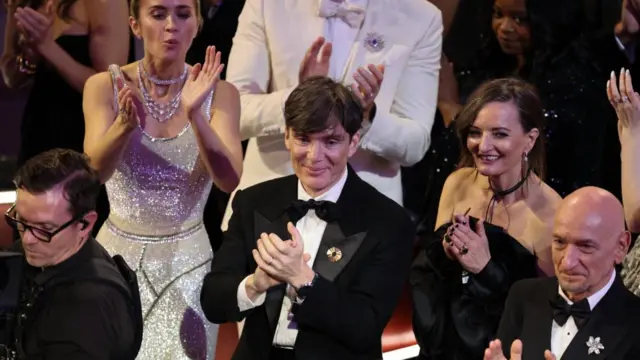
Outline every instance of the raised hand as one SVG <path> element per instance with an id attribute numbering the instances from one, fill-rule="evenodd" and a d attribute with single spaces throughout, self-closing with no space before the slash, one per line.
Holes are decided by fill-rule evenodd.
<path id="1" fill-rule="evenodd" d="M 125 84 L 124 80 L 122 78 L 118 78 L 116 84 L 119 90 L 117 99 L 118 103 L 118 115 L 115 121 L 118 121 L 132 129 L 139 127 L 140 121 L 138 114 L 138 109 L 136 105 L 135 96 L 131 87 Z"/>
<path id="2" fill-rule="evenodd" d="M 28 7 L 20 7 L 16 9 L 14 16 L 16 21 L 16 25 L 21 34 L 21 42 L 27 46 L 38 51 L 47 46 L 51 45 L 54 41 L 52 30 L 52 26 L 54 21 L 53 10 L 53 0 L 48 0 L 42 13 Z"/>
<path id="3" fill-rule="evenodd" d="M 614 72 L 611 73 L 611 77 L 607 84 L 607 96 L 611 104 L 615 110 L 618 118 L 618 126 L 620 133 L 625 132 L 637 133 L 640 129 L 640 95 L 634 91 L 631 75 L 629 70 L 622 69 L 617 80 Z"/>
<path id="4" fill-rule="evenodd" d="M 318 37 L 312 44 L 307 51 L 300 66 L 299 73 L 299 82 L 302 82 L 310 77 L 317 76 L 327 76 L 329 71 L 330 59 L 332 52 L 332 44 L 326 41 L 323 37 Z"/>
<path id="5" fill-rule="evenodd" d="M 290 222 L 287 228 L 292 236 L 291 241 L 284 241 L 275 234 L 269 234 L 263 233 L 257 243 L 257 249 L 253 249 L 253 256 L 258 266 L 264 270 L 267 274 L 281 281 L 288 282 L 300 275 L 306 265 L 303 254 L 304 248 L 303 243 L 297 230 Z"/>
<path id="6" fill-rule="evenodd" d="M 374 104 L 374 101 L 380 90 L 384 76 L 385 69 L 384 65 L 374 65 L 370 64 L 366 67 L 359 67 L 353 75 L 355 82 L 351 86 L 353 92 L 359 100 L 361 105 L 366 112 L 370 111 Z"/>
<path id="7" fill-rule="evenodd" d="M 450 241 L 448 244 L 451 252 L 464 269 L 473 274 L 479 273 L 487 264 L 491 258 L 487 238 L 482 219 L 476 223 L 475 229 L 471 229 L 469 225 L 469 220 L 467 216 L 457 215 L 455 223 L 449 230 L 448 235 Z"/>
<path id="8" fill-rule="evenodd" d="M 190 75 L 188 77 L 182 90 L 181 101 L 181 105 L 190 117 L 196 111 L 200 111 L 205 100 L 212 90 L 215 91 L 215 88 L 220 78 L 220 74 L 224 68 L 224 64 L 221 64 L 221 53 L 216 51 L 214 46 L 208 46 L 206 52 L 204 65 L 198 64 L 192 67 Z"/>
<path id="9" fill-rule="evenodd" d="M 521 360 L 522 358 L 522 352 L 523 346 L 521 341 L 516 339 L 512 344 L 510 357 L 511 358 L 507 359 L 503 353 L 502 349 L 502 345 L 500 340 L 494 340 L 490 342 L 489 347 L 485 351 L 484 360 Z M 548 358 L 544 360 L 549 360 Z"/>
<path id="10" fill-rule="evenodd" d="M 544 354 L 544 360 L 557 360 L 556 357 L 550 350 L 546 350 Z"/>

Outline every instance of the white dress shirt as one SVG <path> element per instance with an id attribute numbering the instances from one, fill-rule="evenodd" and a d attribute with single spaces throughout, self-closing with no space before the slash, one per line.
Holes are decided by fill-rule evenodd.
<path id="1" fill-rule="evenodd" d="M 572 316 L 570 316 L 565 324 L 561 326 L 553 320 L 551 332 L 551 352 L 555 355 L 557 359 L 560 359 L 567 348 L 577 333 L 578 329 Z M 616 273 L 614 270 L 609 281 L 604 287 L 592 295 L 588 297 L 588 302 L 592 311 L 606 294 L 612 285 L 615 279 Z M 566 300 L 569 305 L 573 305 L 573 301 L 569 300 L 559 286 L 558 289 L 558 293 Z"/>
<path id="2" fill-rule="evenodd" d="M 307 214 L 298 221 L 295 225 L 303 240 L 304 244 L 304 251 L 311 256 L 307 263 L 311 267 L 313 266 L 327 223 L 323 220 L 317 217 L 314 210 L 309 210 Z M 293 294 L 290 290 L 290 284 L 287 287 L 287 296 L 284 297 L 275 334 L 273 341 L 273 345 L 286 348 L 293 348 L 297 335 L 297 330 L 295 324 L 290 318 L 290 311 L 293 304 L 292 298 Z M 348 171 L 345 169 L 343 174 L 339 180 L 333 187 L 323 194 L 314 198 L 309 195 L 298 180 L 298 199 L 306 201 L 312 199 L 319 201 L 326 201 L 337 202 L 347 178 Z M 266 293 L 261 294 L 253 303 L 248 297 L 245 286 L 248 276 L 240 284 L 237 291 L 238 305 L 240 311 L 245 311 L 263 304 L 266 297 Z"/>

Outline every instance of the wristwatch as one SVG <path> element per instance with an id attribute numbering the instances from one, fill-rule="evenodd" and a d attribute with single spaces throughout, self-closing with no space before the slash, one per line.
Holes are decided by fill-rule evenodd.
<path id="1" fill-rule="evenodd" d="M 297 292 L 296 301 L 299 302 L 303 302 L 306 297 L 309 293 L 313 287 L 318 277 L 318 273 L 314 273 L 314 277 L 311 281 L 304 284 L 299 287 L 296 292 Z"/>

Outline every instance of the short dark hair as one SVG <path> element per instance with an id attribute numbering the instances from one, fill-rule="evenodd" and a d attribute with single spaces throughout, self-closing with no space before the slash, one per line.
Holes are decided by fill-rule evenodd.
<path id="1" fill-rule="evenodd" d="M 482 109 L 488 104 L 493 102 L 504 103 L 513 103 L 518 111 L 520 124 L 525 134 L 536 127 L 540 133 L 532 149 L 527 155 L 530 168 L 543 180 L 545 175 L 545 156 L 544 133 L 545 119 L 542 105 L 535 87 L 522 80 L 515 78 L 503 78 L 485 82 L 472 93 L 467 103 L 460 112 L 455 124 L 457 133 L 461 143 L 461 155 L 459 167 L 474 167 L 473 157 L 466 144 L 470 129 Z M 523 169 L 523 175 L 529 169 Z"/>
<path id="2" fill-rule="evenodd" d="M 309 134 L 321 132 L 334 127 L 338 124 L 342 126 L 349 135 L 353 136 L 361 127 L 363 119 L 363 109 L 358 100 L 347 87 L 327 77 L 311 77 L 298 85 L 289 96 L 285 103 L 284 113 L 286 127 L 291 129 L 298 134 Z"/>
<path id="3" fill-rule="evenodd" d="M 81 216 L 90 211 L 95 209 L 101 183 L 97 171 L 90 166 L 89 159 L 86 155 L 67 149 L 54 149 L 42 153 L 28 160 L 18 171 L 14 179 L 15 186 L 33 194 L 41 194 L 58 186 L 63 187 L 64 197 L 69 203 L 69 211 L 73 217 Z"/>

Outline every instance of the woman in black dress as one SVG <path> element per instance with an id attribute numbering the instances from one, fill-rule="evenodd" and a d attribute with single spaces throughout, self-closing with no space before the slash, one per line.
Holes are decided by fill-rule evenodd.
<path id="1" fill-rule="evenodd" d="M 480 360 L 488 343 L 494 337 L 509 289 L 515 281 L 543 274 L 553 274 L 550 249 L 553 218 L 560 196 L 541 180 L 545 166 L 544 143 L 539 135 L 544 119 L 539 99 L 531 86 L 521 81 L 507 78 L 487 82 L 471 95 L 469 102 L 461 111 L 454 127 L 463 144 L 459 169 L 447 177 L 440 199 L 435 232 L 424 241 L 425 246 L 415 260 L 410 278 L 414 308 L 414 331 L 421 349 L 420 359 L 447 360 Z"/>
<path id="2" fill-rule="evenodd" d="M 82 152 L 84 137 L 84 119 L 82 105 L 82 91 L 85 81 L 96 72 L 105 71 L 109 64 L 126 64 L 133 53 L 132 41 L 128 24 L 128 4 L 126 0 L 9 0 L 7 4 L 7 19 L 5 31 L 5 45 L 1 63 L 1 68 L 5 84 L 11 88 L 18 88 L 30 82 L 32 86 L 22 118 L 18 167 L 35 155 L 54 148 L 67 148 Z M 99 202 L 99 216 L 104 219 L 108 213 L 108 203 L 104 200 Z"/>
<path id="3" fill-rule="evenodd" d="M 454 73 L 451 64 L 445 61 L 441 70 L 441 81 L 438 106 L 444 120 L 434 126 L 431 149 L 425 158 L 426 197 L 422 211 L 422 230 L 427 233 L 433 231 L 439 197 L 445 180 L 454 169 L 460 150 L 451 123 L 471 92 L 484 81 L 507 76 L 514 76 L 526 80 L 537 88 L 542 103 L 546 124 L 540 135 L 545 138 L 547 154 L 547 183 L 562 196 L 586 185 L 601 186 L 620 198 L 620 163 L 608 161 L 620 151 L 615 124 L 615 116 L 601 90 L 612 68 L 602 61 L 601 54 L 611 55 L 610 47 L 615 45 L 613 33 L 596 34 L 587 16 L 584 1 L 522 0 L 482 0 L 474 3 L 475 18 L 483 18 L 484 29 L 476 29 L 477 41 L 483 45 L 472 63 L 456 64 Z"/>

